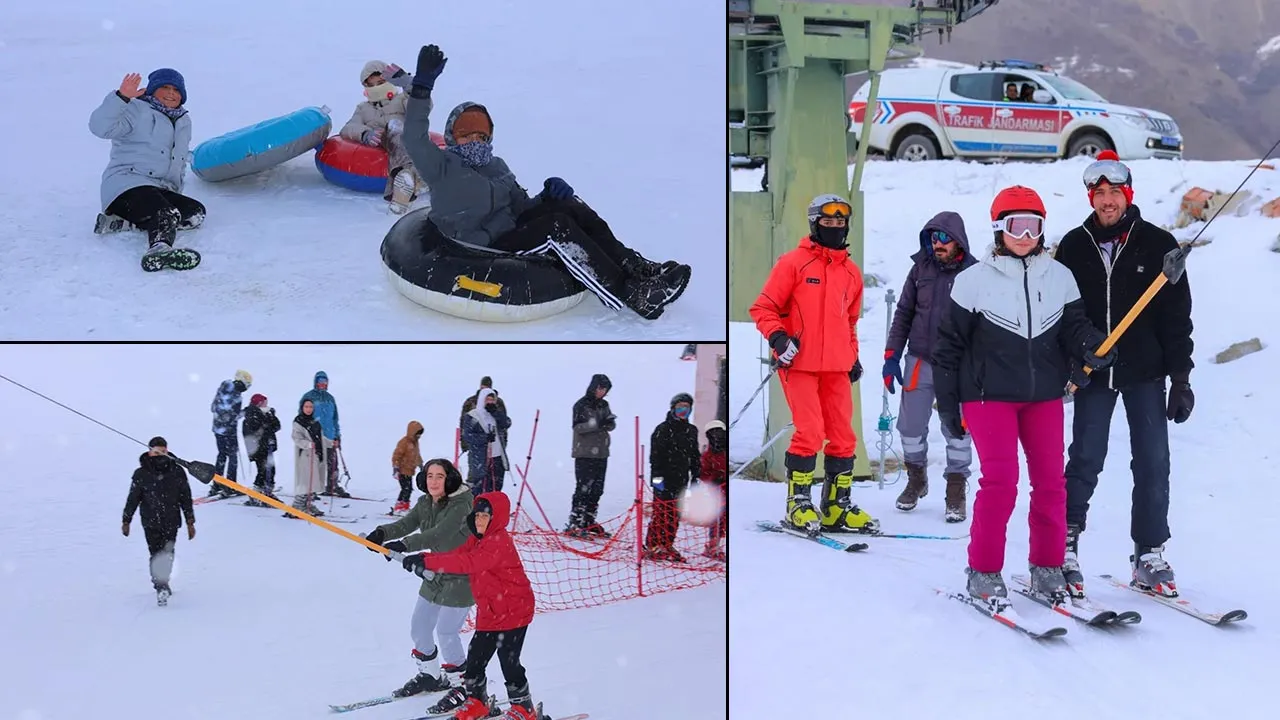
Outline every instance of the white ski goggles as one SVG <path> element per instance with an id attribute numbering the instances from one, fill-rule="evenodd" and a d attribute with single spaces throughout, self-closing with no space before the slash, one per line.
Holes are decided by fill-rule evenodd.
<path id="1" fill-rule="evenodd" d="M 1092 190 L 1105 179 L 1109 184 L 1116 186 L 1130 185 L 1131 177 L 1129 168 L 1121 162 L 1112 160 L 1101 160 L 1093 163 L 1084 170 L 1083 181 L 1086 189 Z"/>
<path id="2" fill-rule="evenodd" d="M 992 229 L 997 232 L 1004 232 L 1016 238 L 1027 238 L 1038 239 L 1043 236 L 1044 218 L 1032 213 L 1016 213 L 992 222 Z"/>

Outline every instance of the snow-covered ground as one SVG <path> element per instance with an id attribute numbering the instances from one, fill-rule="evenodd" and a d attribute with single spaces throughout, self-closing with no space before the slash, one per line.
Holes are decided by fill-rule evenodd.
<path id="1" fill-rule="evenodd" d="M 413 675 L 408 628 L 419 582 L 397 566 L 324 529 L 229 501 L 195 506 L 198 534 L 178 541 L 173 599 L 158 609 L 147 577 L 146 548 L 136 516 L 130 537 L 120 535 L 120 515 L 141 446 L 1 380 L 5 421 L 0 424 L 0 465 L 5 471 L 4 501 L 0 505 L 0 718 L 19 720 L 317 719 L 331 717 L 326 706 L 385 694 Z M 261 391 L 287 423 L 317 369 L 327 370 L 339 408 L 352 494 L 391 499 L 397 489 L 388 468 L 391 451 L 411 418 L 424 423 L 423 455 L 452 457 L 458 407 L 483 374 L 490 374 L 513 416 L 512 459 L 523 465 L 535 410 L 542 410 L 528 479 L 554 524 L 564 526 L 573 485 L 569 430 L 571 405 L 598 371 L 612 377 L 611 405 L 620 418 L 600 517 L 624 513 L 633 498 L 633 416 L 639 415 L 645 434 L 665 415 L 667 398 L 693 385 L 693 364 L 678 361 L 682 346 L 11 346 L 4 351 L 0 373 L 142 441 L 161 433 L 180 458 L 213 460 L 209 404 L 218 383 L 242 367 L 255 375 L 250 394 Z M 726 582 L 714 582 L 699 588 L 535 617 L 523 655 L 533 693 L 555 716 L 583 712 L 601 720 L 726 718 Z M 346 715 L 354 720 L 393 720 L 418 716 L 439 696 L 428 696 Z M 363 533 L 382 523 L 389 501 L 321 509 L 365 518 L 342 528 Z M 278 482 L 291 488 L 293 471 L 287 452 L 279 454 Z M 497 662 L 489 668 L 491 692 L 504 696 Z M 509 476 L 505 490 L 515 494 L 519 484 Z M 192 480 L 193 493 L 202 497 L 207 488 Z"/>
<path id="2" fill-rule="evenodd" d="M 1170 559 L 1184 592 L 1215 606 L 1247 608 L 1250 617 L 1237 627 L 1214 628 L 1123 590 L 1091 586 L 1100 599 L 1142 611 L 1143 623 L 1110 633 L 1071 623 L 1066 639 L 1040 645 L 934 593 L 934 588 L 963 589 L 966 541 L 873 540 L 869 553 L 848 557 L 798 539 L 762 535 L 748 529 L 756 519 L 778 519 L 785 505 L 782 485 L 739 480 L 731 490 L 731 716 L 784 717 L 800 705 L 814 717 L 862 716 L 881 719 L 1025 717 L 1044 718 L 1122 718 L 1154 713 L 1167 718 L 1274 718 L 1271 669 L 1280 659 L 1277 601 L 1280 577 L 1270 571 L 1270 532 L 1280 514 L 1280 491 L 1270 479 L 1279 456 L 1272 421 L 1280 393 L 1272 378 L 1280 368 L 1273 346 L 1224 366 L 1210 360 L 1230 343 L 1257 337 L 1270 346 L 1280 333 L 1274 308 L 1280 300 L 1280 255 L 1269 251 L 1280 225 L 1254 212 L 1244 217 L 1220 216 L 1203 235 L 1214 242 L 1191 253 L 1187 273 L 1194 296 L 1196 409 L 1188 423 L 1170 426 L 1173 454 Z M 921 227 L 935 212 L 952 209 L 963 216 L 975 249 L 989 245 L 988 210 L 995 191 L 1015 183 L 1037 188 L 1047 205 L 1050 242 L 1055 242 L 1090 212 L 1080 178 L 1085 160 L 1051 164 L 876 163 L 866 166 L 866 273 L 884 281 L 881 287 L 869 287 L 859 333 L 865 371 L 860 452 L 873 445 L 883 386 L 878 382 L 885 332 L 884 290 L 900 292 Z M 1110 455 L 1095 497 L 1080 557 L 1086 574 L 1127 574 L 1131 477 L 1128 467 L 1128 432 L 1120 411 L 1112 424 Z M 1242 181 L 1254 162 L 1140 162 L 1132 163 L 1137 203 L 1154 223 L 1172 223 L 1182 195 L 1191 185 L 1229 192 Z M 942 437 L 935 421 L 930 436 L 931 493 L 911 515 L 893 509 L 901 484 L 855 490 L 855 500 L 881 520 L 887 532 L 964 535 L 969 525 L 942 522 Z M 736 414 L 760 380 L 764 345 L 749 323 L 731 323 L 731 414 Z M 733 432 L 730 460 L 747 461 L 763 440 L 763 409 L 754 405 Z M 1026 484 L 1009 527 L 1006 573 L 1023 571 L 1027 549 Z M 1246 187 L 1266 201 L 1280 194 L 1280 176 L 1260 169 Z M 789 682 L 778 682 L 777 663 L 761 660 L 760 637 L 782 648 Z M 734 189 L 758 189 L 759 171 L 734 171 Z M 1014 597 L 1025 616 L 1048 617 L 1048 611 Z M 1202 224 L 1174 232 L 1189 240 Z M 980 472 L 976 467 L 969 494 L 970 506 Z"/>
<path id="3" fill-rule="evenodd" d="M 625 4 L 562 0 L 550 3 L 474 0 L 463 8 L 394 0 L 370 6 L 319 5 L 301 0 L 193 2 L 67 0 L 59 3 L 0 3 L 0 93 L 17 104 L 0 116 L 0 136 L 6 139 L 0 164 L 0 338 L 25 340 L 219 339 L 224 340 L 530 339 L 535 341 L 592 339 L 723 340 L 726 278 L 722 154 L 717 126 L 698 120 L 718 115 L 726 56 L 709 38 L 723 31 L 719 6 L 673 0 Z M 208 205 L 206 226 L 179 239 L 204 254 L 196 272 L 145 275 L 137 266 L 146 242 L 138 232 L 95 237 L 92 230 L 109 143 L 88 133 L 88 115 L 127 73 L 173 66 L 185 75 L 195 144 L 306 106 L 330 106 L 336 134 L 362 97 L 357 75 L 364 62 L 378 58 L 413 70 L 420 46 L 433 43 L 442 47 L 450 61 L 436 88 L 432 129 L 440 129 L 450 108 L 464 100 L 484 102 L 495 120 L 495 153 L 505 158 L 523 185 L 537 192 L 547 176 L 561 176 L 608 221 L 620 239 L 653 259 L 676 259 L 695 268 L 685 295 L 656 322 L 606 310 L 593 296 L 565 314 L 538 322 L 499 326 L 443 316 L 404 299 L 387 281 L 378 248 L 393 219 L 380 197 L 349 192 L 324 181 L 310 152 L 269 172 L 213 185 L 188 172 L 186 192 Z"/>

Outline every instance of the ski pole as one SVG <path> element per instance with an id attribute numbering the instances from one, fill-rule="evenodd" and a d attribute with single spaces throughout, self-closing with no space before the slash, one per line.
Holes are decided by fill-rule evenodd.
<path id="1" fill-rule="evenodd" d="M 392 551 L 369 541 L 362 537 L 306 513 L 271 497 L 265 495 L 250 487 L 246 487 L 217 474 L 213 465 L 205 462 L 184 460 L 170 453 L 170 457 L 203 484 L 216 483 L 246 494 L 262 502 L 364 546 L 370 549 L 395 558 Z"/>
<path id="2" fill-rule="evenodd" d="M 1190 242 L 1179 246 L 1165 254 L 1161 272 L 1152 282 L 1148 288 L 1097 349 L 1094 354 L 1100 357 L 1108 354 L 1120 338 L 1159 291 L 1167 283 L 1177 284 L 1184 275 L 1186 260 L 1198 239 L 1267 159 L 1280 147 L 1280 139 L 1268 151 L 1258 162 L 1215 212 Z M 1067 394 L 1073 394 L 1080 388 L 1069 381 L 1066 388 Z M 1083 370 L 1086 376 L 1092 373 L 1092 368 L 1085 364 Z"/>
<path id="3" fill-rule="evenodd" d="M 739 477 L 749 464 L 765 452 L 787 431 L 793 428 L 793 423 L 788 423 L 765 443 L 748 461 L 744 463 L 730 476 L 729 481 Z"/>
<path id="4" fill-rule="evenodd" d="M 745 413 L 768 384 L 777 370 L 777 364 L 771 363 L 769 372 L 754 391 L 750 398 L 737 415 L 729 425 L 730 431 L 738 423 Z"/>
<path id="5" fill-rule="evenodd" d="M 335 450 L 342 467 L 342 470 L 346 480 L 343 484 L 344 489 L 350 484 L 351 477 L 345 464 L 345 455 L 338 446 Z"/>

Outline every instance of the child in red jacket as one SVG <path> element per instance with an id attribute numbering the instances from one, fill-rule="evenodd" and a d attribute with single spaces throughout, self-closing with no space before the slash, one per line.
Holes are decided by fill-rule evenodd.
<path id="1" fill-rule="evenodd" d="M 701 457 L 701 470 L 699 476 L 700 481 L 719 486 L 722 496 L 721 514 L 716 524 L 711 527 L 704 555 L 724 563 L 726 556 L 724 550 L 720 548 L 721 539 L 727 538 L 727 518 L 728 508 L 727 485 L 727 428 L 723 422 L 716 420 L 707 424 L 704 430 L 708 445 Z"/>
<path id="2" fill-rule="evenodd" d="M 485 670 L 496 652 L 502 670 L 511 707 L 501 718 L 505 720 L 538 720 L 520 655 L 535 606 L 532 587 L 507 527 L 510 517 L 510 500 L 503 492 L 488 492 L 477 497 L 467 521 L 473 535 L 458 549 L 445 553 L 407 555 L 402 563 L 405 569 L 420 575 L 437 572 L 468 575 L 477 607 L 476 630 L 470 642 L 461 688 L 456 687 L 427 712 L 433 715 L 457 709 L 454 720 L 479 720 L 490 716 Z"/>

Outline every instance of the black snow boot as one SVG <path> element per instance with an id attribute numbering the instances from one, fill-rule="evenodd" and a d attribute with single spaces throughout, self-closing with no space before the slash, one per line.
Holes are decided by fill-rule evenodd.
<path id="1" fill-rule="evenodd" d="M 691 269 L 687 266 L 680 266 L 673 271 L 654 277 L 642 278 L 637 276 L 629 278 L 625 284 L 622 300 L 625 305 L 645 319 L 652 320 L 661 316 L 667 306 L 679 298 L 686 288 L 691 278 Z"/>

